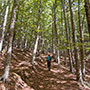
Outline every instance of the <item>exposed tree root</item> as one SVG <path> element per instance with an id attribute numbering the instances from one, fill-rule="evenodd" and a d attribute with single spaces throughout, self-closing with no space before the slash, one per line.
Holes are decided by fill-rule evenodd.
<path id="1" fill-rule="evenodd" d="M 88 87 L 90 88 L 90 83 L 84 81 L 84 84 Z"/>
<path id="2" fill-rule="evenodd" d="M 21 78 L 17 73 L 12 72 L 12 76 L 13 78 L 12 79 L 15 83 L 15 90 L 31 90 L 31 89 Z"/>
<path id="3" fill-rule="evenodd" d="M 86 88 L 90 88 L 90 83 L 86 82 L 82 80 L 83 81 L 79 81 L 82 86 Z"/>
<path id="4" fill-rule="evenodd" d="M 34 61 L 35 62 L 32 62 L 33 67 L 34 66 L 38 65 L 38 63 Z"/>
<path id="5" fill-rule="evenodd" d="M 4 83 L 8 83 L 8 78 L 6 78 L 2 76 L 1 78 L 0 76 L 0 81 L 3 81 Z"/>

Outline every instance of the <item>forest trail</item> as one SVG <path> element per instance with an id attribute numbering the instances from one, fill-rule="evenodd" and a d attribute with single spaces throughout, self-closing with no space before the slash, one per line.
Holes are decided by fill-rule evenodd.
<path id="1" fill-rule="evenodd" d="M 40 59 L 38 56 L 35 61 L 37 62 L 37 65 L 36 66 L 32 66 L 29 62 L 30 62 L 30 59 L 32 55 L 30 52 L 26 51 L 24 51 L 14 50 L 12 56 L 13 56 L 11 64 L 10 76 L 9 83 L 7 84 L 3 84 L 5 83 L 0 82 L 0 90 L 90 90 L 90 88 L 85 88 L 80 85 L 81 84 L 77 82 L 76 79 L 75 75 L 70 72 L 69 71 L 68 67 L 65 67 L 63 63 L 63 58 L 61 58 L 61 63 L 60 65 L 56 65 L 58 64 L 52 60 L 51 69 L 51 71 L 48 71 L 46 60 L 46 55 L 42 54 L 41 55 L 43 59 Z M 0 74 L 1 76 L 1 72 L 3 69 L 3 63 L 2 59 L 5 59 L 3 58 L 5 57 L 1 58 L 0 63 Z M 90 77 L 86 78 L 89 80 L 90 83 Z M 89 74 L 90 76 L 90 73 L 88 73 Z M 6 89 L 3 88 L 8 88 Z"/>

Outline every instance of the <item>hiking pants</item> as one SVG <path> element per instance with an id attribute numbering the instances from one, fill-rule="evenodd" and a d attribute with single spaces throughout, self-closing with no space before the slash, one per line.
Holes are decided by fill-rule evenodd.
<path id="1" fill-rule="evenodd" d="M 50 70 L 51 65 L 51 61 L 47 61 L 48 70 Z"/>

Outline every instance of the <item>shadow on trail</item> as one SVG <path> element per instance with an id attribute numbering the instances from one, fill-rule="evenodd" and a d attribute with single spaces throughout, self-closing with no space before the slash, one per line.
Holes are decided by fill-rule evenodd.
<path id="1" fill-rule="evenodd" d="M 81 86 L 79 85 L 81 84 L 77 83 L 75 75 L 71 74 L 68 70 L 63 68 L 62 66 L 57 65 L 56 66 L 54 62 L 52 62 L 52 67 L 51 71 L 48 71 L 46 61 L 40 61 L 39 63 L 38 61 L 38 66 L 37 66 L 34 68 L 38 71 L 37 72 L 35 76 L 33 79 L 33 80 L 29 85 L 35 90 L 86 90 Z"/>
<path id="2" fill-rule="evenodd" d="M 34 66 L 32 66 L 31 62 L 32 54 L 29 52 L 28 51 L 26 52 L 14 50 L 12 55 L 13 57 L 11 63 L 10 78 L 9 82 L 10 81 L 8 90 L 12 90 L 13 87 L 13 89 L 14 90 L 90 90 L 90 89 L 83 88 L 76 80 L 76 76 L 70 72 L 69 72 L 68 68 L 65 67 L 61 65 L 56 65 L 58 64 L 52 61 L 51 66 L 51 71 L 48 71 L 46 59 L 46 57 L 47 56 L 43 55 L 42 54 L 43 60 L 36 57 L 36 60 L 35 60 L 38 64 Z M 61 63 L 63 61 L 62 59 Z M 0 70 L 2 70 L 1 68 Z M 11 85 L 12 87 L 10 87 Z"/>

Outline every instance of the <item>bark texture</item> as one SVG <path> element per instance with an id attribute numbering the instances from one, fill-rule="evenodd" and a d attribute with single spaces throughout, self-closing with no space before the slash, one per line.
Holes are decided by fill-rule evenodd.
<path id="1" fill-rule="evenodd" d="M 2 47 L 4 39 L 5 30 L 7 21 L 8 12 L 10 0 L 8 0 L 5 12 L 4 17 L 2 29 L 2 33 L 0 43 L 0 53 L 2 51 Z"/>
<path id="2" fill-rule="evenodd" d="M 85 2 L 85 8 L 87 20 L 88 26 L 89 38 L 90 41 L 90 0 L 84 0 Z"/>
<path id="3" fill-rule="evenodd" d="M 16 15 L 17 4 L 16 0 L 14 0 L 12 11 L 11 16 L 9 28 L 8 33 L 8 47 L 6 55 L 6 61 L 4 62 L 6 62 L 5 66 L 5 70 L 3 76 L 2 74 L 1 81 L 2 79 L 5 83 L 8 79 L 10 67 L 10 64 L 12 51 L 12 44 L 13 40 L 14 28 L 15 21 Z"/>
<path id="4" fill-rule="evenodd" d="M 67 22 L 67 17 L 66 19 L 67 16 L 66 15 L 65 4 L 65 0 L 64 1 L 62 0 L 61 0 L 63 9 L 64 15 L 65 27 L 66 36 L 67 42 L 66 46 L 69 47 L 69 39 L 68 30 L 67 25 L 68 27 Z M 70 67 L 70 71 L 73 72 L 73 68 L 72 61 L 70 53 L 70 49 L 67 49 L 67 51 L 69 59 Z"/>
<path id="5" fill-rule="evenodd" d="M 76 63 L 76 73 L 77 81 L 81 82 L 83 84 L 82 74 L 80 66 L 80 62 L 78 54 L 78 52 L 76 44 L 76 39 L 75 30 L 75 26 L 73 16 L 72 5 L 71 0 L 69 0 L 70 12 L 71 18 L 71 22 L 72 32 L 73 42 L 74 52 L 74 56 Z"/>
<path id="6" fill-rule="evenodd" d="M 32 59 L 32 64 L 35 65 L 35 58 L 37 50 L 39 39 L 39 33 L 38 31 L 36 38 L 35 44 L 34 47 Z M 41 0 L 40 0 L 40 4 L 38 14 L 38 18 L 37 27 L 39 31 L 40 29 L 40 21 L 41 9 Z"/>
<path id="7" fill-rule="evenodd" d="M 83 32 L 82 28 L 81 17 L 80 8 L 80 4 L 81 0 L 78 0 L 78 15 L 79 25 L 80 37 L 80 55 L 81 67 L 82 75 L 84 79 L 85 71 L 85 65 L 84 56 L 84 52 L 83 47 L 84 49 L 83 42 L 84 44 L 83 39 Z"/>

